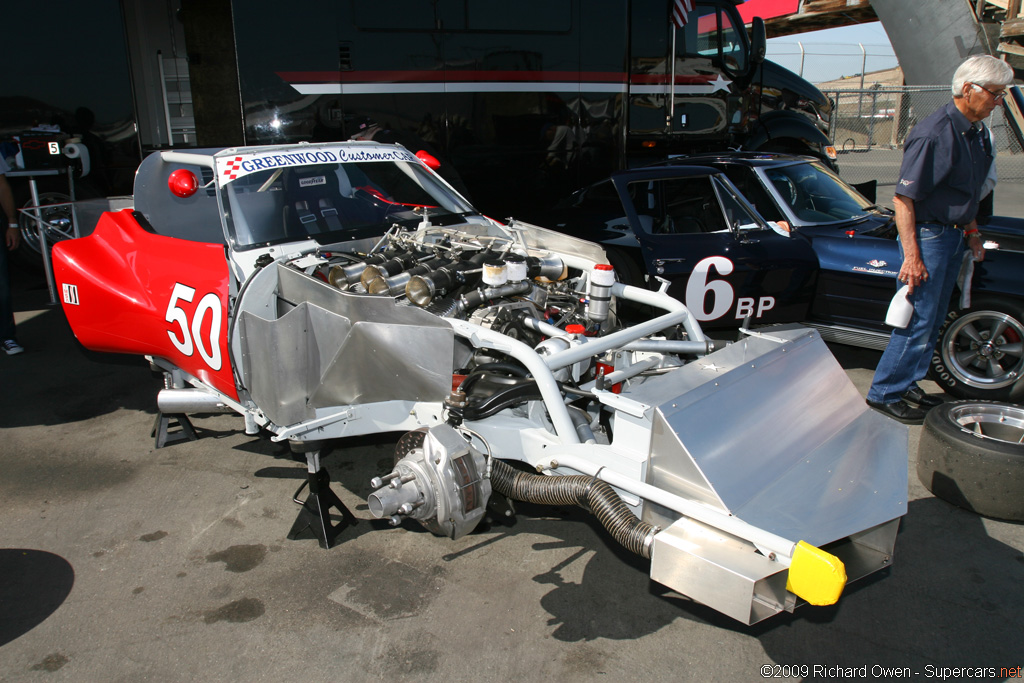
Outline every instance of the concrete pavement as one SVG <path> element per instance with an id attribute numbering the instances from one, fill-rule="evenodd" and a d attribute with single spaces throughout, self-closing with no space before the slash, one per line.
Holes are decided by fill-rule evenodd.
<path id="1" fill-rule="evenodd" d="M 220 681 L 531 680 L 756 681 L 766 673 L 819 681 L 863 669 L 872 678 L 905 666 L 918 678 L 937 677 L 944 667 L 1018 667 L 1024 663 L 1024 525 L 988 520 L 935 499 L 918 483 L 914 468 L 919 428 L 911 428 L 909 513 L 902 524 L 892 570 L 849 589 L 834 608 L 805 607 L 747 628 L 649 582 L 646 562 L 620 549 L 588 514 L 578 510 L 520 505 L 514 524 L 491 524 L 454 543 L 413 527 L 394 529 L 371 519 L 364 503 L 371 477 L 391 468 L 394 438 L 380 437 L 335 443 L 324 459 L 335 490 L 360 520 L 333 550 L 321 550 L 314 541 L 285 538 L 298 509 L 291 500 L 305 473 L 284 446 L 243 434 L 241 419 L 227 414 L 194 419 L 202 439 L 157 450 L 150 436 L 159 381 L 141 359 L 87 353 L 74 341 L 59 309 L 46 306 L 47 292 L 38 275 L 19 270 L 15 304 L 25 354 L 0 361 L 0 681 Z M 865 392 L 879 354 L 836 345 L 834 351 L 857 386 Z"/>

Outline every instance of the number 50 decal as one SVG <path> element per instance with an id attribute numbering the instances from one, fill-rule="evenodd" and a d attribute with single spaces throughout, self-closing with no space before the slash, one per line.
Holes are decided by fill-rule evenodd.
<path id="1" fill-rule="evenodd" d="M 178 305 L 178 301 L 192 302 L 196 289 L 180 283 L 175 283 L 168 305 L 165 320 L 178 326 L 180 333 L 180 340 L 173 330 L 167 330 L 170 341 L 183 355 L 191 357 L 196 349 L 211 369 L 218 372 L 221 368 L 222 361 L 219 343 L 222 313 L 219 296 L 215 293 L 211 292 L 203 296 L 196 308 L 190 325 L 185 311 Z M 208 349 L 201 333 L 207 313 L 211 318 Z"/>

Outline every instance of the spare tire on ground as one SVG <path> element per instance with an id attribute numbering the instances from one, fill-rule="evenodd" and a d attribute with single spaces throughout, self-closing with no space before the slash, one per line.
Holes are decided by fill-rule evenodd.
<path id="1" fill-rule="evenodd" d="M 945 403 L 930 410 L 926 418 L 919 445 L 917 471 L 922 484 L 937 497 L 987 517 L 1024 522 L 1024 407 L 1013 404 L 990 401 L 965 400 Z"/>

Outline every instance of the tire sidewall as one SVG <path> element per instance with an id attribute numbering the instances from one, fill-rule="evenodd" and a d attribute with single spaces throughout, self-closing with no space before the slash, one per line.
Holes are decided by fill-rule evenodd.
<path id="1" fill-rule="evenodd" d="M 994 389 L 986 389 L 970 386 L 962 381 L 949 366 L 943 356 L 948 334 L 955 323 L 968 314 L 987 310 L 1010 315 L 1020 322 L 1024 322 L 1024 317 L 1020 312 L 1021 307 L 998 301 L 982 301 L 966 309 L 956 309 L 949 311 L 937 335 L 930 362 L 928 375 L 934 381 L 948 394 L 957 398 L 995 401 L 1014 400 L 1024 396 L 1024 373 L 1014 384 Z"/>
<path id="2" fill-rule="evenodd" d="M 989 409 L 1005 406 L 1006 411 L 1019 414 L 1022 409 L 1017 405 L 994 401 L 966 400 L 945 403 L 930 410 L 925 420 L 920 439 L 916 467 L 919 480 L 934 495 L 952 504 L 991 518 L 1024 522 L 1024 445 L 983 437 L 957 423 L 953 417 L 954 413 L 977 406 Z"/>
<path id="3" fill-rule="evenodd" d="M 968 399 L 944 403 L 929 410 L 924 423 L 924 430 L 931 432 L 946 442 L 960 444 L 966 450 L 982 454 L 986 457 L 1005 457 L 1011 460 L 1017 457 L 1024 466 L 1024 444 L 1016 444 L 983 437 L 975 432 L 962 426 L 952 418 L 952 414 L 963 407 L 972 405 L 989 406 L 999 406 L 1003 405 L 1019 411 L 1021 406 L 997 401 Z"/>

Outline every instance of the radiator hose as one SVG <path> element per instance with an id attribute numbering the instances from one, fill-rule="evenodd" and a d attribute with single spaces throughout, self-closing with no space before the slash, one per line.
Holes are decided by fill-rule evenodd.
<path id="1" fill-rule="evenodd" d="M 583 475 L 549 476 L 520 471 L 495 458 L 492 462 L 491 481 L 494 490 L 511 499 L 546 505 L 577 505 L 590 510 L 619 543 L 632 552 L 646 558 L 650 557 L 653 538 L 658 528 L 638 519 L 629 509 L 609 484 L 594 477 Z"/>

